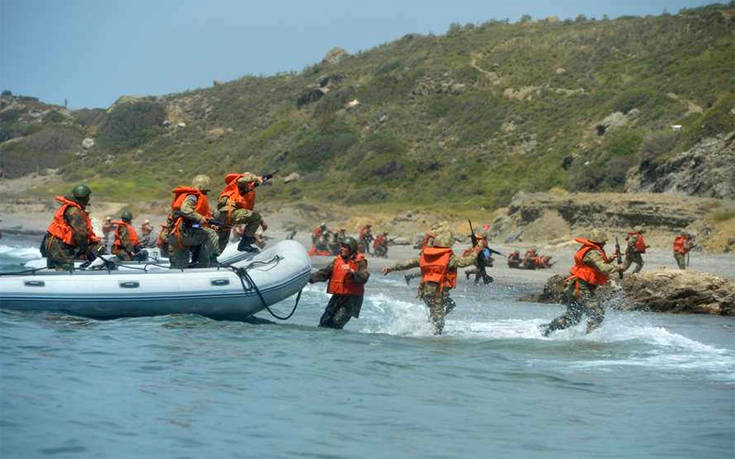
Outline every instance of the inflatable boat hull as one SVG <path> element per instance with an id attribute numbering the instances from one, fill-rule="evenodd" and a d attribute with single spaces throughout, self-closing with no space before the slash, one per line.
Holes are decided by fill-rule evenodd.
<path id="1" fill-rule="evenodd" d="M 249 278 L 229 268 L 190 269 L 186 270 L 116 271 L 109 273 L 105 271 L 46 272 L 42 274 L 0 277 L 0 308 L 28 311 L 49 311 L 99 319 L 177 314 L 198 314 L 217 319 L 244 319 L 271 305 L 298 293 L 308 281 L 311 269 L 310 259 L 302 245 L 294 241 L 282 241 L 254 256 L 231 264 L 235 268 L 245 268 Z"/>

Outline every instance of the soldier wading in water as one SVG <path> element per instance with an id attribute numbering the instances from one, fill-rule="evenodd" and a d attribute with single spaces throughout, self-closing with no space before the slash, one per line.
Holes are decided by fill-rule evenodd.
<path id="1" fill-rule="evenodd" d="M 565 313 L 542 328 L 543 335 L 547 336 L 556 330 L 564 329 L 576 325 L 585 313 L 588 317 L 587 333 L 599 327 L 604 318 L 604 310 L 595 294 L 598 287 L 608 283 L 610 274 L 623 271 L 623 265 L 614 265 L 614 259 L 607 257 L 603 248 L 608 238 L 602 231 L 593 230 L 588 238 L 575 238 L 582 245 L 574 256 L 574 264 L 570 270 L 571 275 L 566 279 L 565 294 L 567 309 Z"/>
<path id="2" fill-rule="evenodd" d="M 367 267 L 367 261 L 358 250 L 358 243 L 354 238 L 348 237 L 341 242 L 340 253 L 329 266 L 311 274 L 309 283 L 321 282 L 329 279 L 327 293 L 333 294 L 320 320 L 319 327 L 342 329 L 352 317 L 358 318 L 363 301 L 364 285 L 370 276 Z"/>
<path id="3" fill-rule="evenodd" d="M 451 232 L 446 232 L 437 234 L 433 241 L 433 246 L 426 246 L 422 249 L 418 258 L 383 268 L 382 272 L 386 274 L 395 271 L 402 271 L 417 267 L 421 267 L 421 283 L 419 287 L 419 295 L 429 308 L 430 318 L 435 334 L 441 334 L 444 326 L 445 315 L 452 311 L 456 305 L 448 293 L 457 285 L 457 269 L 476 264 L 477 253 L 473 252 L 464 257 L 456 257 L 450 247 L 454 241 Z"/>

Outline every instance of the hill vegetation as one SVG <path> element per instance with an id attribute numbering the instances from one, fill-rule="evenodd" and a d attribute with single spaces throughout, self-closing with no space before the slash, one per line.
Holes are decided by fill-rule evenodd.
<path id="1" fill-rule="evenodd" d="M 279 168 L 281 177 L 297 171 L 300 179 L 263 190 L 267 198 L 284 201 L 307 200 L 346 204 L 387 203 L 425 207 L 437 204 L 489 210 L 507 205 L 516 192 L 558 188 L 574 191 L 623 191 L 628 172 L 642 163 L 662 163 L 707 138 L 724 136 L 735 129 L 735 2 L 657 16 L 562 20 L 551 18 L 535 21 L 527 17 L 515 24 L 495 20 L 480 24 L 452 24 L 443 36 L 409 34 L 396 41 L 353 55 L 337 50 L 322 61 L 299 72 L 265 77 L 248 76 L 209 88 L 156 97 L 123 97 L 108 109 L 73 111 L 6 94 L 0 99 L 0 153 L 4 172 L 9 178 L 50 168 L 58 169 L 65 183 L 88 181 L 100 195 L 113 199 L 168 199 L 169 189 L 205 172 L 219 180 L 226 172 L 245 170 L 261 172 Z M 84 138 L 94 139 L 94 145 L 81 146 Z M 683 126 L 675 133 L 671 125 Z"/>

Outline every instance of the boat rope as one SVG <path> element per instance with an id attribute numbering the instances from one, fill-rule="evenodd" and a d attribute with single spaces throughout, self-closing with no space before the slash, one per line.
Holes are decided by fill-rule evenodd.
<path id="1" fill-rule="evenodd" d="M 266 302 L 260 290 L 248 272 L 246 267 L 241 267 L 227 266 L 237 275 L 240 280 L 243 290 L 246 294 L 250 289 L 254 289 L 260 299 L 263 306 L 273 317 L 279 320 L 287 320 L 293 316 L 298 306 L 303 289 L 299 290 L 295 303 L 291 312 L 285 316 L 280 316 L 272 311 Z M 273 260 L 266 262 L 253 262 L 250 266 L 254 265 L 256 263 L 263 264 L 267 264 L 273 261 Z M 275 256 L 276 262 L 281 257 Z M 246 280 L 250 288 L 246 287 Z"/>
<path id="2" fill-rule="evenodd" d="M 25 275 L 23 274 L 35 274 L 36 272 L 45 270 L 48 268 L 32 268 L 34 269 L 29 269 L 21 271 L 9 272 L 0 272 L 0 276 Z"/>

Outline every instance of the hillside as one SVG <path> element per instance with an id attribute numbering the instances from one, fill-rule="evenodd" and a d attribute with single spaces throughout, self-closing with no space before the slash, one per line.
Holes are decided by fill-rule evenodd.
<path id="1" fill-rule="evenodd" d="M 444 36 L 409 34 L 398 40 L 351 56 L 336 48 L 323 61 L 300 72 L 264 77 L 249 76 L 209 88 L 162 96 L 123 97 L 109 108 L 73 111 L 5 93 L 0 99 L 0 166 L 8 179 L 53 168 L 60 178 L 50 191 L 65 190 L 70 182 L 87 181 L 100 197 L 115 200 L 167 200 L 170 187 L 187 182 L 199 172 L 218 178 L 228 171 L 280 169 L 281 178 L 296 171 L 300 178 L 262 191 L 265 198 L 278 201 L 310 200 L 343 204 L 386 203 L 426 208 L 438 203 L 465 209 L 494 209 L 508 205 L 517 191 L 535 192 L 558 188 L 574 191 L 670 191 L 705 197 L 735 199 L 735 190 L 722 184 L 735 182 L 733 136 L 735 129 L 735 2 L 667 15 L 599 20 L 588 19 L 523 21 L 513 24 L 501 21 L 451 26 Z M 677 181 L 699 180 L 696 187 L 671 183 L 670 174 L 693 166 L 697 173 L 675 175 Z M 697 161 L 681 161 L 682 155 L 696 155 Z M 49 185 L 36 191 L 48 195 Z M 716 143 L 717 155 L 708 154 Z M 671 125 L 683 126 L 675 133 Z"/>

